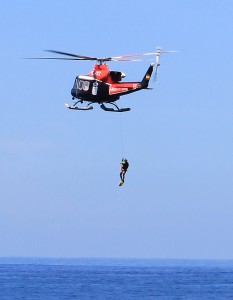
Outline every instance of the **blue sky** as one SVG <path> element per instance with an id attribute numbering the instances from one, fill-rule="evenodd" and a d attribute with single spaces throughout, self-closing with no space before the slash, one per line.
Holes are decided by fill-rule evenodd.
<path id="1" fill-rule="evenodd" d="M 0 217 L 0 256 L 92 257 L 189 258 L 233 258 L 233 240 L 232 236 L 233 220 L 233 134 L 233 98 L 232 27 L 233 4 L 231 0 L 212 0 L 116 1 L 29 1 L 23 0 L 13 4 L 2 0 L 0 13 L 1 43 L 1 108 L 0 158 L 1 162 L 0 177 L 1 204 Z M 64 107 L 64 102 L 71 102 L 70 90 L 77 75 L 90 73 L 94 62 L 40 61 L 22 60 L 23 57 L 45 56 L 44 49 L 52 49 L 93 56 L 111 56 L 154 51 L 157 46 L 182 52 L 162 56 L 158 82 L 152 91 L 143 91 L 123 97 L 118 103 L 121 107 L 131 107 L 131 112 L 122 114 L 113 114 L 102 111 L 97 105 L 89 112 L 70 111 Z M 141 80 L 148 66 L 148 62 L 132 63 L 112 63 L 109 68 L 126 72 L 126 80 Z M 124 187 L 118 188 L 120 161 L 123 155 L 128 158 L 130 166 Z"/>

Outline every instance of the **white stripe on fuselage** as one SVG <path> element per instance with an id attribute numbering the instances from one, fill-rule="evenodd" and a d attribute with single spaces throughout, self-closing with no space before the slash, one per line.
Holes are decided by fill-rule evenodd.
<path id="1" fill-rule="evenodd" d="M 84 80 L 96 80 L 96 79 L 90 76 L 80 75 L 82 76 L 78 76 L 79 79 Z"/>

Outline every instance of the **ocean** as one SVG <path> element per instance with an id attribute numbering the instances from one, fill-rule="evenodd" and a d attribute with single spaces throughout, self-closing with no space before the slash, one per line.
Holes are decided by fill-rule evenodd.
<path id="1" fill-rule="evenodd" d="M 182 260 L 148 259 L 81 259 L 23 258 L 0 258 L 0 300 L 15 300 L 28 299 L 32 300 L 79 299 L 117 299 L 121 300 L 128 299 L 196 299 L 200 300 L 215 299 L 233 299 L 233 260 Z"/>

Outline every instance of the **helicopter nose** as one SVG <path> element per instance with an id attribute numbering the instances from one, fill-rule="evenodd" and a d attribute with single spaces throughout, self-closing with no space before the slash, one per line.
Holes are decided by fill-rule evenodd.
<path id="1" fill-rule="evenodd" d="M 77 89 L 73 88 L 71 90 L 71 95 L 74 97 L 78 96 L 77 95 Z"/>

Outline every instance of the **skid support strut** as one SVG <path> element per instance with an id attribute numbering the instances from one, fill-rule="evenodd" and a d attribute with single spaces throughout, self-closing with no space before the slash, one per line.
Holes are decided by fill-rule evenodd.
<path id="1" fill-rule="evenodd" d="M 115 103 L 109 102 L 109 104 L 111 104 L 115 106 L 116 108 L 117 109 L 111 108 L 106 107 L 103 103 L 99 106 L 103 109 L 103 110 L 111 112 L 123 112 L 130 111 L 130 108 L 119 108 Z"/>

